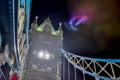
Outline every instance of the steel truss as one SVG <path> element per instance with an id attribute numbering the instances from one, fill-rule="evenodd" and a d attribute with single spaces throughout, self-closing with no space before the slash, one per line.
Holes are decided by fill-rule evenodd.
<path id="1" fill-rule="evenodd" d="M 76 55 L 67 51 L 63 49 L 62 50 L 61 48 L 62 52 L 69 63 L 70 63 L 76 68 L 82 71 L 84 76 L 84 80 L 85 80 L 85 74 L 87 74 L 93 77 L 97 80 L 101 79 L 104 80 L 120 80 L 120 71 L 119 73 L 120 69 L 120 59 L 109 59 L 95 58 L 81 57 L 83 56 Z"/>

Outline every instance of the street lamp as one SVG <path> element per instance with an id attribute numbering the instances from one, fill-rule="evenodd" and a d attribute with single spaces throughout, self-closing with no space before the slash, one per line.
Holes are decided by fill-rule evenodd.
<path id="1" fill-rule="evenodd" d="M 35 17 L 36 22 L 36 26 L 37 28 L 37 24 L 38 16 Z"/>
<path id="2" fill-rule="evenodd" d="M 38 17 L 38 16 L 35 17 L 37 21 Z"/>

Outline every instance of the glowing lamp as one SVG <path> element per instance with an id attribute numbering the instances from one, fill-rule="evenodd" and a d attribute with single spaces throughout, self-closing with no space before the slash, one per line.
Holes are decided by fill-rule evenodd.
<path id="1" fill-rule="evenodd" d="M 45 59 L 49 59 L 50 58 L 50 54 L 45 54 Z"/>
<path id="2" fill-rule="evenodd" d="M 38 54 L 39 58 L 43 58 L 44 54 L 43 51 L 40 51 Z"/>

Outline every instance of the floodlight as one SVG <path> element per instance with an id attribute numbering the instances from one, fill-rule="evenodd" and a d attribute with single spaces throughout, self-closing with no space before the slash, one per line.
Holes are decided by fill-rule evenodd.
<path id="1" fill-rule="evenodd" d="M 38 54 L 39 58 L 43 58 L 44 54 L 43 50 L 42 52 L 41 50 Z"/>
<path id="2" fill-rule="evenodd" d="M 50 54 L 46 53 L 45 55 L 45 59 L 49 59 L 50 58 Z"/>

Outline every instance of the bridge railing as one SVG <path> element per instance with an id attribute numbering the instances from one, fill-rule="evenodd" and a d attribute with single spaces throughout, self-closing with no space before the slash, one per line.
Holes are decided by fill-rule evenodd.
<path id="1" fill-rule="evenodd" d="M 84 73 L 82 74 L 87 74 L 95 78 L 96 79 L 111 80 L 120 80 L 120 59 L 110 59 L 94 58 L 90 58 L 77 55 L 74 54 L 66 51 L 67 50 L 61 49 L 63 54 L 64 54 L 65 57 L 68 61 L 70 63 L 76 68 L 82 71 Z"/>

